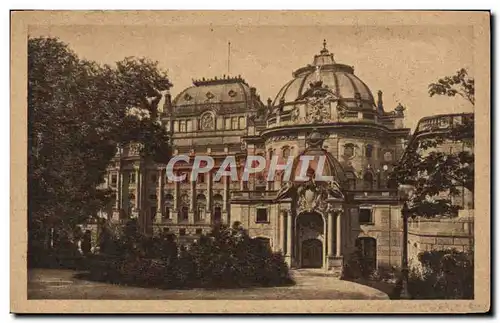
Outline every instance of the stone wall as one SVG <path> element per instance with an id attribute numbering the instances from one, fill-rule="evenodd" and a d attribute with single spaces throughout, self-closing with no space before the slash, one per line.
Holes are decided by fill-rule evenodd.
<path id="1" fill-rule="evenodd" d="M 437 250 L 454 249 L 467 252 L 473 251 L 474 245 L 474 216 L 461 216 L 463 217 L 451 218 L 420 219 L 410 220 L 409 224 L 408 245 L 408 250 L 410 265 L 418 264 L 418 254 L 424 251 Z"/>

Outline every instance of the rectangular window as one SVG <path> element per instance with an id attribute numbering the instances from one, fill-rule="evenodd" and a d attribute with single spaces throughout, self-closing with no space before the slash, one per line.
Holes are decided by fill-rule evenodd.
<path id="1" fill-rule="evenodd" d="M 111 186 L 116 186 L 117 182 L 117 176 L 116 174 L 112 174 L 111 177 Z"/>
<path id="2" fill-rule="evenodd" d="M 245 119 L 244 117 L 239 117 L 239 127 L 240 129 L 244 129 L 246 128 L 246 124 Z"/>
<path id="3" fill-rule="evenodd" d="M 199 229 L 196 229 L 196 235 L 202 235 L 203 234 L 203 230 L 201 228 L 197 228 Z"/>
<path id="4" fill-rule="evenodd" d="M 179 236 L 185 236 L 186 234 L 186 229 L 185 228 L 181 228 L 180 230 L 179 228 Z"/>
<path id="5" fill-rule="evenodd" d="M 359 211 L 359 215 L 358 220 L 359 218 L 359 224 L 372 224 L 373 222 L 372 213 L 372 209 L 370 208 L 360 208 Z"/>
<path id="6" fill-rule="evenodd" d="M 259 223 L 267 223 L 269 222 L 267 210 L 266 208 L 259 208 L 257 209 L 256 222 Z"/>
<path id="7" fill-rule="evenodd" d="M 231 128 L 231 118 L 226 118 L 224 119 L 225 121 L 225 128 L 226 130 L 230 130 Z"/>
<path id="8" fill-rule="evenodd" d="M 174 132 L 178 132 L 179 130 L 179 121 L 174 121 L 173 124 L 173 130 Z"/>
<path id="9" fill-rule="evenodd" d="M 186 120 L 183 120 L 179 121 L 179 132 L 187 132 L 187 124 Z"/>
<path id="10" fill-rule="evenodd" d="M 236 117 L 232 117 L 231 120 L 231 127 L 234 131 L 234 129 L 238 129 L 238 118 Z"/>

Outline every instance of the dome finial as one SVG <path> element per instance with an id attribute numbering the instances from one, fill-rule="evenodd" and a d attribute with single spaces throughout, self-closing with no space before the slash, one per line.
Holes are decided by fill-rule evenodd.
<path id="1" fill-rule="evenodd" d="M 323 49 L 319 52 L 323 55 L 325 55 L 329 53 L 328 49 L 326 48 L 327 42 L 325 38 L 323 41 Z"/>

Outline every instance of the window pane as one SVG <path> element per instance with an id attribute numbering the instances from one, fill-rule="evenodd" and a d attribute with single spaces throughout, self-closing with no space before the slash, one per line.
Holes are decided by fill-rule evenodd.
<path id="1" fill-rule="evenodd" d="M 262 208 L 258 208 L 257 211 L 256 222 L 268 222 L 268 218 L 267 209 Z"/>
<path id="2" fill-rule="evenodd" d="M 373 223 L 372 218 L 372 210 L 367 208 L 361 208 L 359 211 L 359 223 L 362 224 L 369 224 Z"/>
<path id="3" fill-rule="evenodd" d="M 240 117 L 239 120 L 239 127 L 240 129 L 244 129 L 246 126 L 245 122 L 245 118 L 244 117 Z"/>

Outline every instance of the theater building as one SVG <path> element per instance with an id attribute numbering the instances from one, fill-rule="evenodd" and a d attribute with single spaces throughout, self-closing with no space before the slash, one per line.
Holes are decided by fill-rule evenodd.
<path id="1" fill-rule="evenodd" d="M 372 268 L 399 266 L 401 262 L 401 204 L 397 190 L 387 188 L 387 177 L 402 155 L 411 131 L 403 126 L 404 108 L 401 104 L 391 109 L 384 106 L 382 92 L 377 90 L 375 98 L 369 87 L 355 74 L 354 67 L 337 62 L 323 43 L 323 47 L 307 66 L 298 68 L 273 99 L 262 102 L 256 89 L 241 77 L 228 77 L 194 80 L 193 85 L 183 90 L 172 99 L 167 94 L 161 106 L 161 121 L 171 133 L 174 155 L 210 155 L 216 160 L 214 172 L 199 175 L 196 181 L 172 182 L 166 178 L 166 166 L 143 162 L 138 155 L 138 147 L 132 146 L 119 152 L 109 169 L 105 185 L 116 190 L 116 201 L 105 211 L 115 222 L 137 216 L 150 235 L 164 229 L 175 234 L 179 240 L 187 242 L 209 231 L 212 224 L 240 222 L 252 237 L 262 239 L 275 251 L 282 251 L 291 267 L 313 267 L 337 272 L 355 252 Z M 226 156 L 235 156 L 239 174 L 249 155 L 261 155 L 269 161 L 276 155 L 282 159 L 295 158 L 291 181 L 282 181 L 282 173 L 269 181 L 264 175 L 251 177 L 249 182 L 224 177 L 219 181 L 214 181 L 214 173 Z M 299 156 L 314 156 L 307 170 L 314 175 L 320 158 L 325 160 L 322 174 L 333 178 L 327 182 L 297 181 L 294 175 L 303 166 Z M 190 174 L 189 164 L 177 163 L 174 172 Z"/>

